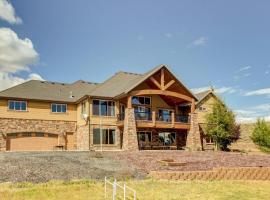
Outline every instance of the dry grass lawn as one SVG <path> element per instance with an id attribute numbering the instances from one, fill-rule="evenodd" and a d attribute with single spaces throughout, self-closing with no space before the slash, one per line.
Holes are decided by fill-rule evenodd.
<path id="1" fill-rule="evenodd" d="M 193 181 L 172 181 L 145 179 L 147 180 L 129 180 L 127 184 L 137 190 L 137 199 L 146 200 L 159 200 L 163 199 L 170 200 L 187 199 L 191 200 L 195 199 L 206 200 L 224 200 L 228 199 L 233 200 L 233 199 L 242 200 L 252 199 L 269 200 L 269 195 L 270 181 Z M 52 181 L 52 182 L 36 184 L 30 183 L 4 183 L 0 184 L 0 199 L 3 200 L 77 200 L 104 200 L 104 184 L 100 181 L 72 181 L 68 182 L 58 181 Z M 116 199 L 122 199 L 120 196 Z"/>

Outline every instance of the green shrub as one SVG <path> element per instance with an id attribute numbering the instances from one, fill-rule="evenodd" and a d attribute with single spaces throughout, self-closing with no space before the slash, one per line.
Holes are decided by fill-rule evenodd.
<path id="1" fill-rule="evenodd" d="M 225 103 L 220 100 L 218 100 L 213 106 L 213 111 L 206 116 L 207 125 L 206 129 L 207 135 L 208 137 L 212 138 L 215 144 L 215 149 L 224 150 L 228 150 L 227 146 L 231 144 L 234 141 L 238 139 L 240 134 L 239 130 L 240 130 L 238 125 L 236 124 L 235 120 L 235 116 L 233 112 L 227 107 Z"/>
<path id="2" fill-rule="evenodd" d="M 254 143 L 258 145 L 261 149 L 265 149 L 270 148 L 270 128 L 265 121 L 265 120 L 258 119 L 256 123 L 255 127 L 252 133 L 251 138 Z"/>

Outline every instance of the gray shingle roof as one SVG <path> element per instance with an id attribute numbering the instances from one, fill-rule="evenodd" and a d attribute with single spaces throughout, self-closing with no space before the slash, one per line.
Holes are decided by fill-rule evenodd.
<path id="1" fill-rule="evenodd" d="M 196 94 L 194 95 L 197 97 L 198 101 L 197 103 L 201 102 L 206 96 L 209 96 L 207 95 L 214 92 L 210 89 L 208 90 L 206 90 Z"/>
<path id="2" fill-rule="evenodd" d="M 43 81 L 32 80 L 24 83 L 5 90 L 0 93 L 0 98 L 17 98 L 26 99 L 45 100 L 52 101 L 73 102 L 77 101 L 86 95 L 97 97 L 102 97 L 113 98 L 123 94 L 126 94 L 156 72 L 163 67 L 167 67 L 164 65 L 160 65 L 143 74 L 139 74 L 124 72 L 119 72 L 114 75 L 110 78 L 104 82 L 99 84 L 86 82 L 81 80 L 75 82 L 71 84 L 59 83 L 55 82 Z M 190 94 L 196 98 L 180 81 L 178 81 Z M 167 68 L 172 75 L 174 76 L 172 72 Z M 72 93 L 73 98 L 70 97 Z"/>
<path id="3" fill-rule="evenodd" d="M 74 102 L 81 98 L 87 93 L 91 93 L 92 90 L 98 86 L 94 83 L 90 83 L 83 81 L 77 81 L 71 84 L 52 82 L 45 81 L 31 80 L 0 92 L 0 97 L 12 98 L 29 99 L 42 100 L 53 101 L 70 102 Z M 70 97 L 72 94 L 73 98 Z"/>

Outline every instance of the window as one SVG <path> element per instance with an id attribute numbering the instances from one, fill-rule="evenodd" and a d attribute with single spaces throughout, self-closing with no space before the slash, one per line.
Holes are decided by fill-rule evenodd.
<path id="1" fill-rule="evenodd" d="M 152 140 L 152 133 L 149 131 L 139 131 L 138 133 L 139 141 L 146 142 L 151 142 Z"/>
<path id="2" fill-rule="evenodd" d="M 93 115 L 110 116 L 115 116 L 115 102 L 107 100 L 93 100 Z"/>
<path id="3" fill-rule="evenodd" d="M 199 109 L 199 111 L 206 112 L 207 110 L 207 108 L 203 106 L 200 106 Z"/>
<path id="4" fill-rule="evenodd" d="M 102 134 L 100 133 L 100 129 L 98 128 L 95 128 L 93 131 L 93 143 L 96 144 L 101 144 L 101 138 L 100 136 L 102 135 L 102 144 L 115 144 L 115 130 L 113 129 L 101 129 L 102 130 Z"/>
<path id="5" fill-rule="evenodd" d="M 26 111 L 27 109 L 27 105 L 26 101 L 17 101 L 9 100 L 8 106 L 9 110 L 22 111 Z"/>
<path id="6" fill-rule="evenodd" d="M 58 104 L 54 103 L 52 104 L 51 105 L 51 112 L 56 113 L 66 113 L 67 111 L 67 105 L 65 104 Z"/>
<path id="7" fill-rule="evenodd" d="M 158 112 L 157 120 L 159 121 L 170 122 L 171 122 L 172 110 L 166 109 L 159 109 Z"/>
<path id="8" fill-rule="evenodd" d="M 88 101 L 85 100 L 81 102 L 81 114 L 87 114 L 86 106 L 86 102 Z"/>
<path id="9" fill-rule="evenodd" d="M 149 97 L 141 97 L 133 96 L 132 99 L 132 104 L 137 105 L 151 105 L 151 98 Z"/>
<path id="10" fill-rule="evenodd" d="M 159 135 L 159 141 L 162 145 L 167 146 L 169 146 L 175 144 L 176 140 L 176 133 L 172 132 L 160 132 Z"/>

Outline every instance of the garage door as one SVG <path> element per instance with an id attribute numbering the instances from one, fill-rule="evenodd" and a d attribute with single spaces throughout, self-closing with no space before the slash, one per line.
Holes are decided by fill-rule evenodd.
<path id="1" fill-rule="evenodd" d="M 58 143 L 58 136 L 55 134 L 34 133 L 14 133 L 12 134 L 8 134 L 7 137 L 7 144 L 6 146 L 8 151 L 36 151 L 53 150 L 54 148 Z"/>

